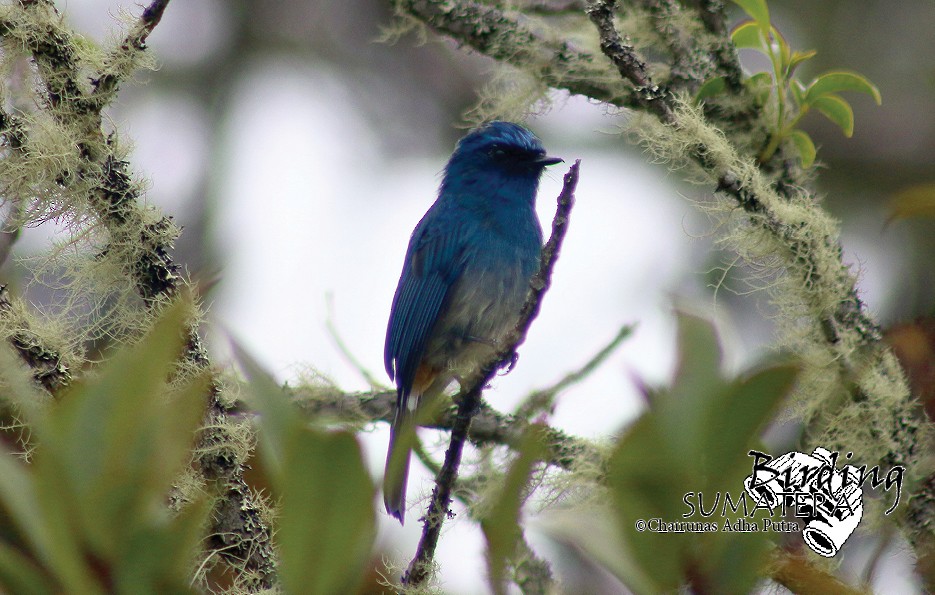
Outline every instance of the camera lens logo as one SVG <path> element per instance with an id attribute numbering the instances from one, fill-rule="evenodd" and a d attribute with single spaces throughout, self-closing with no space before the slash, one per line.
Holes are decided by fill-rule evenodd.
<path id="1" fill-rule="evenodd" d="M 763 456 L 768 461 L 764 464 L 758 460 L 753 469 L 753 473 L 744 480 L 745 491 L 760 505 L 768 506 L 771 511 L 783 514 L 789 509 L 798 517 L 807 519 L 803 534 L 804 541 L 814 552 L 826 557 L 834 556 L 858 525 L 863 515 L 863 496 L 861 470 L 849 464 L 842 469 L 835 469 L 836 454 L 822 448 L 816 448 L 811 455 L 799 452 L 790 452 L 773 459 Z"/>

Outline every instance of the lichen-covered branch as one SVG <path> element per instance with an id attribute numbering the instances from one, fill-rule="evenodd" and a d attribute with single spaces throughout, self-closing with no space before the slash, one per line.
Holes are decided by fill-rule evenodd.
<path id="1" fill-rule="evenodd" d="M 639 101 L 633 92 L 609 71 L 598 56 L 579 48 L 574 44 L 557 36 L 550 36 L 532 27 L 520 13 L 505 11 L 479 2 L 467 1 L 451 2 L 443 0 L 393 0 L 397 14 L 414 17 L 438 33 L 452 38 L 488 56 L 517 66 L 533 73 L 549 86 L 588 96 L 619 106 L 633 106 Z"/>
<path id="2" fill-rule="evenodd" d="M 6 332 L 7 339 L 24 362 L 30 369 L 34 380 L 51 394 L 55 394 L 61 388 L 69 384 L 71 377 L 70 368 L 58 351 L 47 346 L 38 335 L 30 330 L 28 321 L 18 314 L 15 309 L 6 286 L 0 284 L 0 325 Z"/>
<path id="3" fill-rule="evenodd" d="M 118 45 L 108 52 L 99 71 L 89 65 L 74 35 L 49 0 L 22 0 L 18 5 L 0 8 L 0 35 L 31 54 L 38 71 L 44 103 L 39 105 L 50 120 L 44 126 L 55 126 L 67 138 L 69 152 L 53 161 L 54 190 L 74 200 L 72 217 L 85 216 L 80 211 L 85 207 L 93 221 L 90 225 L 104 232 L 106 239 L 98 258 L 115 264 L 131 282 L 144 307 L 144 318 L 179 295 L 188 285 L 170 254 L 179 231 L 171 219 L 142 204 L 143 184 L 133 177 L 116 134 L 103 131 L 102 110 L 114 99 L 121 83 L 147 61 L 146 41 L 165 11 L 169 0 L 153 0 Z M 218 484 L 219 496 L 210 545 L 243 578 L 251 591 L 273 586 L 275 564 L 270 531 L 262 517 L 255 495 L 243 479 L 243 461 L 248 450 L 234 437 L 242 433 L 230 417 L 219 381 L 213 382 L 208 409 L 197 449 L 196 461 L 204 478 Z M 44 369 L 56 358 L 36 356 L 51 351 L 31 340 L 28 333 L 21 332 L 10 339 L 39 379 L 49 389 L 67 379 L 67 368 Z M 41 116 L 4 114 L 0 126 L 7 145 L 26 156 L 41 155 L 42 150 L 31 151 L 30 120 Z M 197 329 L 199 314 L 193 311 L 185 356 L 179 371 L 186 374 L 208 368 L 211 364 Z M 184 496 L 173 495 L 173 502 L 184 504 Z"/>
<path id="4" fill-rule="evenodd" d="M 366 424 L 376 422 L 391 423 L 396 401 L 396 391 L 388 391 L 356 393 L 346 393 L 334 387 L 312 386 L 292 389 L 292 399 L 310 419 L 329 420 L 345 424 Z M 478 446 L 497 445 L 518 448 L 530 422 L 522 416 L 505 414 L 494 409 L 482 400 L 469 426 L 467 437 L 470 442 Z M 591 441 L 570 435 L 556 428 L 548 428 L 544 430 L 546 449 L 542 462 L 567 470 L 572 470 L 577 463 L 584 461 L 591 463 L 601 458 L 597 445 Z M 437 411 L 436 416 L 424 422 L 424 427 L 440 430 L 449 431 L 453 428 L 457 418 L 457 404 Z"/>

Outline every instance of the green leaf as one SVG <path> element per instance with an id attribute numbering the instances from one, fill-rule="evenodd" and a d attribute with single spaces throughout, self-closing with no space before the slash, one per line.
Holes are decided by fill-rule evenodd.
<path id="1" fill-rule="evenodd" d="M 526 429 L 518 449 L 518 456 L 510 467 L 500 492 L 488 514 L 481 521 L 481 526 L 488 545 L 488 573 L 493 592 L 504 593 L 503 584 L 507 562 L 515 559 L 516 546 L 522 534 L 519 526 L 520 512 L 530 476 L 536 462 L 540 460 L 546 449 L 543 428 L 540 424 L 532 424 Z"/>
<path id="2" fill-rule="evenodd" d="M 31 476 L 26 467 L 12 455 L 6 452 L 0 452 L 0 508 L 9 514 L 9 516 L 38 557 L 48 562 L 55 558 L 52 551 L 63 544 L 57 543 L 52 531 L 36 505 L 36 489 Z"/>
<path id="3" fill-rule="evenodd" d="M 243 350 L 234 344 L 236 358 L 249 379 L 250 399 L 260 414 L 258 441 L 260 458 L 281 501 L 281 512 L 278 519 L 276 536 L 281 556 L 280 574 L 286 593 L 321 594 L 355 592 L 367 563 L 374 538 L 376 522 L 373 507 L 374 486 L 364 464 L 359 446 L 353 435 L 346 432 L 333 432 L 309 427 L 304 417 L 289 401 L 285 393 L 265 371 Z"/>
<path id="4" fill-rule="evenodd" d="M 789 393 L 800 369 L 793 365 L 779 365 L 763 369 L 744 379 L 733 382 L 731 387 L 721 393 L 716 413 L 711 417 L 705 454 L 712 462 L 705 471 L 717 477 L 729 475 L 732 467 L 743 466 L 748 459 L 747 452 L 759 433 L 771 419 L 781 403 Z"/>
<path id="5" fill-rule="evenodd" d="M 35 509 L 42 517 L 43 530 L 47 533 L 49 541 L 47 548 L 36 547 L 36 550 L 49 572 L 55 575 L 58 582 L 77 592 L 86 593 L 103 593 L 103 589 L 95 582 L 90 570 L 84 562 L 84 554 L 78 542 L 83 538 L 78 526 L 87 519 L 78 518 L 69 492 L 55 476 L 54 472 L 42 472 L 39 467 L 43 460 L 43 449 L 39 448 L 33 472 L 35 489 L 32 494 Z M 65 474 L 63 469 L 59 478 Z M 50 466 L 48 461 L 45 465 Z"/>
<path id="6" fill-rule="evenodd" d="M 151 523 L 153 506 L 160 504 L 173 479 L 190 457 L 190 446 L 204 410 L 207 383 L 205 376 L 192 379 L 179 391 L 168 390 L 167 381 L 183 348 L 185 322 L 189 314 L 188 306 L 180 302 L 167 310 L 140 344 L 120 352 L 104 365 L 102 372 L 93 382 L 79 383 L 65 396 L 40 429 L 44 455 L 37 457 L 36 470 L 44 490 L 39 496 L 46 501 L 62 498 L 62 494 L 69 494 L 70 515 L 82 522 L 81 532 L 94 555 L 106 560 L 115 560 L 124 554 L 122 541 Z"/>
<path id="7" fill-rule="evenodd" d="M 854 118 L 853 111 L 849 103 L 838 95 L 830 94 L 824 94 L 814 99 L 809 101 L 810 105 L 840 127 L 845 136 L 849 138 L 853 135 L 854 125 Z"/>
<path id="8" fill-rule="evenodd" d="M 282 502 L 277 534 L 281 555 L 280 574 L 286 593 L 320 595 L 356 592 L 368 562 L 376 526 L 373 505 L 374 487 L 362 459 L 360 448 L 353 435 L 346 432 L 327 432 L 303 427 L 292 435 L 285 446 L 285 473 L 280 477 L 279 487 Z"/>
<path id="9" fill-rule="evenodd" d="M 652 592 L 666 592 L 676 589 L 682 581 L 681 552 L 688 546 L 685 534 L 647 531 L 637 527 L 637 522 L 657 518 L 669 521 L 680 520 L 678 508 L 686 485 L 692 482 L 691 476 L 683 473 L 690 470 L 678 454 L 669 450 L 665 433 L 660 427 L 656 416 L 650 413 L 644 415 L 631 426 L 616 447 L 607 464 L 608 478 L 623 540 L 643 574 L 652 582 Z"/>
<path id="10" fill-rule="evenodd" d="M 145 593 L 147 585 L 151 594 L 164 593 L 195 593 L 191 586 L 191 562 L 197 554 L 201 553 L 198 548 L 204 536 L 204 528 L 211 509 L 211 500 L 204 498 L 196 502 L 190 503 L 178 514 L 171 518 L 166 517 L 163 522 L 135 532 L 130 544 L 116 569 L 113 579 L 117 586 L 116 593 Z"/>
<path id="11" fill-rule="evenodd" d="M 733 0 L 733 2 L 742 8 L 753 20 L 757 22 L 760 27 L 764 32 L 768 31 L 770 20 L 769 13 L 766 0 Z"/>
<path id="12" fill-rule="evenodd" d="M 935 218 L 935 183 L 930 182 L 916 185 L 905 188 L 896 193 L 889 202 L 888 206 L 890 213 L 888 220 L 914 218 Z"/>
<path id="13" fill-rule="evenodd" d="M 249 383 L 247 396 L 253 406 L 261 415 L 260 425 L 263 430 L 259 433 L 260 453 L 265 468 L 271 473 L 278 474 L 285 470 L 284 463 L 286 445 L 292 433 L 298 431 L 300 424 L 297 413 L 288 401 L 283 390 L 247 351 L 241 348 L 237 341 L 232 341 L 232 348 L 236 359 Z M 275 476 L 273 481 L 279 481 Z"/>
<path id="14" fill-rule="evenodd" d="M 587 510 L 551 509 L 536 517 L 535 527 L 553 540 L 582 552 L 605 568 L 625 585 L 634 595 L 652 595 L 661 592 L 661 588 L 644 572 L 621 537 L 617 523 L 613 522 L 616 515 L 613 509 L 606 507 L 597 507 Z"/>
<path id="15" fill-rule="evenodd" d="M 36 564 L 25 554 L 4 541 L 0 540 L 0 588 L 6 593 L 14 593 L 35 595 L 61 593 Z"/>
<path id="16" fill-rule="evenodd" d="M 731 39 L 736 48 L 741 49 L 755 49 L 765 54 L 768 53 L 762 30 L 755 21 L 744 21 L 737 25 L 731 32 Z"/>
<path id="17" fill-rule="evenodd" d="M 879 106 L 882 101 L 881 95 L 877 87 L 870 82 L 866 77 L 855 72 L 845 71 L 831 71 L 823 74 L 814 79 L 807 88 L 806 101 L 811 103 L 818 98 L 826 95 L 846 91 L 853 91 L 865 93 L 871 96 Z"/>
<path id="18" fill-rule="evenodd" d="M 790 136 L 799 154 L 801 161 L 803 167 L 808 168 L 812 166 L 815 160 L 817 152 L 813 142 L 808 134 L 801 130 L 796 129 L 792 131 Z"/>
<path id="19" fill-rule="evenodd" d="M 813 50 L 809 50 L 804 52 L 794 51 L 793 50 L 789 63 L 787 76 L 791 76 L 795 70 L 801 64 L 817 55 L 817 51 Z M 799 81 L 793 81 L 797 83 Z"/>
<path id="20" fill-rule="evenodd" d="M 797 105 L 801 106 L 804 100 L 805 94 L 805 86 L 799 81 L 795 79 L 790 81 L 789 88 L 792 96 L 796 104 Z"/>
<path id="21" fill-rule="evenodd" d="M 770 534 L 721 532 L 725 522 L 735 522 L 742 513 L 728 511 L 724 494 L 731 492 L 734 503 L 740 503 L 744 476 L 749 473 L 748 450 L 790 388 L 798 369 L 790 365 L 771 366 L 737 381 L 722 378 L 720 349 L 713 325 L 702 319 L 683 315 L 679 317 L 679 362 L 673 385 L 668 391 L 660 391 L 649 411 L 628 429 L 615 448 L 607 464 L 608 481 L 629 561 L 618 569 L 624 575 L 635 576 L 640 585 L 651 584 L 653 593 L 672 590 L 692 579 L 716 592 L 747 592 L 756 582 L 771 538 Z M 710 523 L 705 530 L 684 532 L 677 529 L 660 532 L 639 523 L 653 519 L 662 524 L 685 522 Z"/>
<path id="22" fill-rule="evenodd" d="M 701 103 L 706 99 L 722 93 L 726 90 L 726 81 L 724 77 L 715 77 L 705 81 L 699 89 L 694 99 L 695 103 Z"/>
<path id="23" fill-rule="evenodd" d="M 677 427 L 680 431 L 666 436 L 666 441 L 672 443 L 672 452 L 679 457 L 688 456 L 702 447 L 707 429 L 711 401 L 718 392 L 726 389 L 726 382 L 720 374 L 722 352 L 713 326 L 710 322 L 695 316 L 680 314 L 678 320 L 678 361 L 674 382 L 669 391 L 669 398 L 660 400 L 659 413 L 662 419 L 661 424 L 668 427 Z"/>

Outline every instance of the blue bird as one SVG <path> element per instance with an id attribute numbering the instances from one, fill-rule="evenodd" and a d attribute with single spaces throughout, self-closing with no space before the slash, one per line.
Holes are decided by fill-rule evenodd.
<path id="1" fill-rule="evenodd" d="M 563 161 L 547 155 L 539 139 L 520 125 L 499 120 L 478 127 L 460 140 L 446 166 L 437 199 L 413 230 L 391 309 L 386 337 L 384 357 L 386 371 L 397 385 L 397 406 L 392 426 L 384 478 L 384 501 L 387 512 L 403 523 L 410 454 L 415 438 L 415 414 L 420 401 L 434 400 L 453 380 L 470 381 L 477 368 L 499 348 L 501 339 L 514 326 L 539 263 L 543 235 L 535 212 L 535 199 L 543 168 Z"/>

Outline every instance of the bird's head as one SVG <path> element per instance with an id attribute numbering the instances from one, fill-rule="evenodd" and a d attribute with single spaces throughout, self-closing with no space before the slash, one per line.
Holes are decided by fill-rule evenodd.
<path id="1" fill-rule="evenodd" d="M 520 185 L 516 190 L 529 201 L 533 200 L 542 170 L 547 166 L 561 163 L 561 159 L 547 155 L 541 141 L 533 133 L 519 125 L 511 122 L 494 121 L 475 128 L 459 141 L 445 169 L 444 187 L 472 192 L 480 191 L 485 194 L 483 184 L 495 187 Z"/>
<path id="2" fill-rule="evenodd" d="M 514 122 L 494 121 L 474 129 L 459 141 L 446 169 L 446 175 L 488 173 L 492 175 L 510 175 L 537 180 L 544 167 L 564 161 L 560 158 L 548 156 L 541 142 L 532 132 Z"/>

